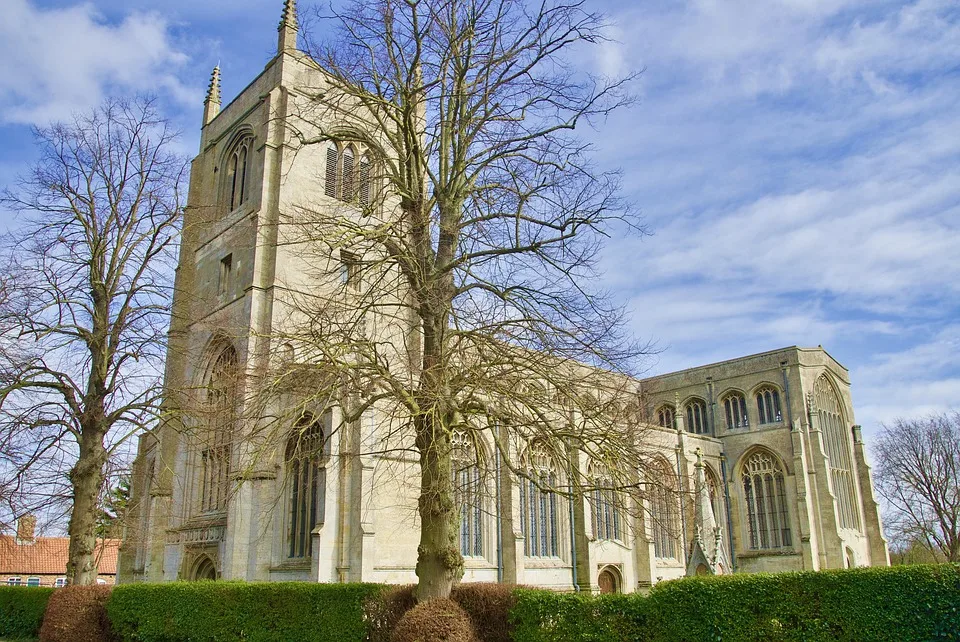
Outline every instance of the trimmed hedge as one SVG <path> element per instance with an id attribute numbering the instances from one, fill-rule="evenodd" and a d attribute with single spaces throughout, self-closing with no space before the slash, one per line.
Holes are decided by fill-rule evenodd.
<path id="1" fill-rule="evenodd" d="M 516 603 L 511 613 L 511 620 L 514 626 L 513 639 L 517 642 L 566 642 L 574 640 L 586 642 L 632 642 L 646 639 L 648 601 L 640 595 L 610 595 L 596 596 L 580 593 L 559 593 L 541 590 L 516 589 Z"/>
<path id="2" fill-rule="evenodd" d="M 18 587 L 0 586 L 0 638 L 37 638 L 41 626 L 48 601 L 55 589 L 40 587 Z"/>
<path id="3" fill-rule="evenodd" d="M 216 582 L 178 582 L 163 584 L 133 584 L 116 586 L 106 609 L 116 635 L 124 642 L 232 642 L 238 640 L 253 642 L 285 642 L 290 640 L 344 642 L 365 640 L 366 630 L 362 607 L 367 599 L 383 590 L 380 584 L 319 584 L 296 582 L 272 583 Z"/>
<path id="4" fill-rule="evenodd" d="M 815 642 L 849 641 L 864 642 L 896 640 L 900 642 L 939 640 L 960 640 L 960 565 L 931 565 L 810 572 L 690 578 L 658 584 L 647 599 L 650 642 L 675 642 L 699 640 L 722 640 L 726 642 L 794 641 Z"/>

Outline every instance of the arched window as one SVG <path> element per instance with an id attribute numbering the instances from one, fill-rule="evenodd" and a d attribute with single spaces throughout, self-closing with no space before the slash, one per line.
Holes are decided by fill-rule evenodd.
<path id="1" fill-rule="evenodd" d="M 658 424 L 662 427 L 676 429 L 675 409 L 669 405 L 663 405 L 657 411 Z"/>
<path id="2" fill-rule="evenodd" d="M 336 143 L 331 142 L 327 148 L 326 154 L 324 195 L 346 202 L 358 202 L 362 205 L 370 204 L 371 194 L 371 170 L 372 164 L 369 154 L 360 155 L 352 145 L 342 147 L 338 147 Z"/>
<path id="3" fill-rule="evenodd" d="M 680 520 L 679 515 L 680 510 L 676 476 L 667 462 L 658 460 L 652 467 L 647 476 L 648 495 L 650 499 L 650 508 L 655 557 L 662 558 L 679 559 Z"/>
<path id="4" fill-rule="evenodd" d="M 529 557 L 559 557 L 561 552 L 560 543 L 561 520 L 562 516 L 558 494 L 550 489 L 556 489 L 561 480 L 553 457 L 543 443 L 537 443 L 529 448 L 522 463 L 529 477 L 520 480 L 521 519 L 524 536 L 524 554 Z"/>
<path id="5" fill-rule="evenodd" d="M 686 406 L 686 431 L 697 434 L 705 434 L 709 432 L 706 413 L 706 405 L 704 401 L 698 399 L 689 402 Z"/>
<path id="6" fill-rule="evenodd" d="M 778 390 L 771 387 L 764 387 L 756 393 L 756 397 L 759 419 L 760 424 L 778 423 L 782 421 L 780 398 Z"/>
<path id="7" fill-rule="evenodd" d="M 749 427 L 749 422 L 745 397 L 739 393 L 733 393 L 724 398 L 724 406 L 726 421 L 728 429 L 743 428 Z"/>
<path id="8" fill-rule="evenodd" d="M 778 549 L 792 546 L 787 506 L 784 475 L 783 470 L 773 455 L 765 451 L 757 451 L 744 462 L 741 468 L 741 475 L 747 518 L 748 541 L 751 549 Z"/>
<path id="9" fill-rule="evenodd" d="M 460 552 L 465 557 L 480 557 L 484 556 L 483 517 L 483 490 L 480 463 L 476 446 L 473 442 L 469 433 L 457 430 L 453 435 L 452 444 L 452 473 L 456 506 L 460 506 Z"/>
<path id="10" fill-rule="evenodd" d="M 288 529 L 288 558 L 312 558 L 312 533 L 316 527 L 324 522 L 326 441 L 331 432 L 332 424 L 332 413 L 328 409 L 319 420 L 311 415 L 305 415 L 297 424 L 287 443 L 285 457 L 287 469 L 287 482 L 290 489 L 290 507 Z"/>
<path id="11" fill-rule="evenodd" d="M 705 468 L 705 477 L 706 481 L 715 523 L 719 525 L 724 523 L 722 505 L 723 497 L 721 489 L 721 484 L 717 476 L 708 465 Z"/>
<path id="12" fill-rule="evenodd" d="M 841 403 L 826 375 L 821 375 L 814 384 L 814 399 L 819 418 L 829 464 L 833 489 L 839 505 L 840 526 L 844 528 L 860 529 L 860 524 L 852 473 L 850 442 L 850 432 L 845 421 Z"/>
<path id="13" fill-rule="evenodd" d="M 595 470 L 591 470 L 589 475 L 595 488 L 590 494 L 590 500 L 592 516 L 592 522 L 594 537 L 598 540 L 622 540 L 622 531 L 621 516 L 618 509 L 617 494 L 613 486 L 613 481 L 607 476 Z"/>
<path id="14" fill-rule="evenodd" d="M 252 157 L 252 150 L 253 136 L 246 136 L 235 143 L 227 157 L 227 171 L 225 175 L 224 194 L 228 212 L 232 211 L 238 208 L 248 200 L 250 165 Z"/>
<path id="15" fill-rule="evenodd" d="M 231 445 L 236 423 L 236 407 L 238 399 L 238 369 L 236 351 L 228 346 L 218 354 L 211 369 L 207 384 L 207 401 L 206 406 L 207 427 L 202 435 L 201 458 L 201 469 L 202 473 L 200 493 L 202 513 L 219 512 L 225 510 L 229 493 L 231 452 Z"/>

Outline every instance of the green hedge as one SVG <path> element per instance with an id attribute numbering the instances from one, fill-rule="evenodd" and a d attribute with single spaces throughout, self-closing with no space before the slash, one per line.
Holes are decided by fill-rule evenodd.
<path id="1" fill-rule="evenodd" d="M 367 584 L 254 583 L 207 582 L 121 585 L 116 587 L 107 606 L 107 612 L 116 634 L 125 642 L 224 642 L 240 640 L 255 642 L 282 642 L 297 640 L 318 642 L 363 640 L 367 634 L 361 606 L 367 598 L 383 590 L 383 586 Z"/>
<path id="2" fill-rule="evenodd" d="M 37 638 L 44 614 L 50 596 L 55 589 L 39 587 L 17 587 L 1 586 L 0 591 L 0 638 L 16 639 L 21 638 Z"/>
<path id="3" fill-rule="evenodd" d="M 796 641 L 897 641 L 960 640 L 960 565 L 934 565 L 792 573 L 743 575 L 684 579 L 656 585 L 648 598 L 648 639 L 652 642 L 676 642 L 700 640 L 721 640 L 725 642 Z"/>
<path id="4" fill-rule="evenodd" d="M 511 620 L 514 626 L 513 635 L 514 642 L 565 642 L 574 640 L 586 642 L 608 642 L 645 640 L 648 601 L 639 595 L 615 595 L 593 596 L 586 594 L 558 593 L 540 590 L 516 589 L 516 603 L 511 613 Z"/>

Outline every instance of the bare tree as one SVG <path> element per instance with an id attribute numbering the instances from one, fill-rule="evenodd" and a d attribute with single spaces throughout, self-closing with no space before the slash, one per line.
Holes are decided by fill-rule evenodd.
<path id="1" fill-rule="evenodd" d="M 17 351 L 5 355 L 0 383 L 0 448 L 9 455 L 3 473 L 34 480 L 25 493 L 64 493 L 70 500 L 68 582 L 82 585 L 96 582 L 95 531 L 108 461 L 128 439 L 152 421 L 157 410 L 171 278 L 171 253 L 178 238 L 186 163 L 173 149 L 176 134 L 148 99 L 131 102 L 110 99 L 90 113 L 35 131 L 41 158 L 16 186 L 3 192 L 0 202 L 24 215 L 8 240 L 6 273 L 7 296 L 1 315 L 3 340 Z"/>
<path id="2" fill-rule="evenodd" d="M 283 365 L 264 391 L 278 396 L 302 389 L 323 403 L 339 403 L 348 424 L 373 407 L 394 429 L 380 439 L 380 449 L 414 452 L 420 467 L 418 574 L 420 601 L 447 595 L 463 572 L 454 471 L 459 442 L 492 444 L 495 457 L 518 476 L 576 499 L 592 481 L 583 462 L 602 462 L 611 490 L 636 489 L 644 453 L 633 372 L 646 348 L 629 339 L 623 330 L 624 312 L 595 287 L 595 261 L 602 237 L 615 228 L 621 233 L 642 231 L 633 210 L 618 197 L 619 174 L 599 170 L 589 161 L 589 146 L 573 133 L 631 101 L 626 89 L 633 76 L 613 80 L 593 77 L 571 62 L 603 39 L 603 18 L 584 9 L 583 2 L 526 3 L 519 0 L 379 0 L 356 3 L 332 16 L 341 36 L 331 46 L 312 49 L 324 72 L 324 85 L 287 124 L 301 146 L 336 143 L 328 152 L 324 191 L 344 204 L 332 210 L 329 203 L 306 203 L 285 222 L 297 230 L 280 241 L 319 248 L 306 287 L 288 283 L 289 322 L 275 340 L 288 343 L 296 358 Z M 540 461 L 556 461 L 561 477 L 548 475 Z"/>
<path id="3" fill-rule="evenodd" d="M 934 557 L 941 557 L 949 562 L 960 562 L 960 411 L 910 420 L 898 419 L 891 425 L 883 425 L 874 447 L 876 462 L 875 474 L 878 491 L 888 504 L 886 524 L 891 535 L 904 547 L 925 546 Z"/>

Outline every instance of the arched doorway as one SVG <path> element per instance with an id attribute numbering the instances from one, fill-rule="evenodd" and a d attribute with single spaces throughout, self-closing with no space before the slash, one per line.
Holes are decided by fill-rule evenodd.
<path id="1" fill-rule="evenodd" d="M 206 555 L 202 555 L 195 563 L 191 579 L 195 581 L 206 580 L 217 580 L 217 575 L 216 566 L 210 557 Z"/>
<path id="2" fill-rule="evenodd" d="M 621 592 L 621 583 L 619 571 L 616 568 L 607 566 L 601 570 L 598 577 L 598 583 L 601 594 L 615 594 Z"/>

